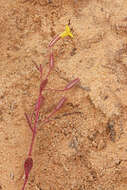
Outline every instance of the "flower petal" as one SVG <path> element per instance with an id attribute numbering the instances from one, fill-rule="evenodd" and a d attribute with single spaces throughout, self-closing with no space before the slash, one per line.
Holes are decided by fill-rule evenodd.
<path id="1" fill-rule="evenodd" d="M 69 36 L 73 38 L 73 34 L 72 34 L 68 25 L 66 25 L 65 30 L 64 32 L 60 34 L 60 37 L 63 38 L 67 36 Z"/>

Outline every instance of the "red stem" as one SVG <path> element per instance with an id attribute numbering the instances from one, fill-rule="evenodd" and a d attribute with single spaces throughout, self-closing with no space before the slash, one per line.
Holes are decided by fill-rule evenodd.
<path id="1" fill-rule="evenodd" d="M 23 190 L 24 190 L 28 180 L 28 176 L 26 177 L 25 178 L 24 183 L 22 189 Z"/>
<path id="2" fill-rule="evenodd" d="M 28 156 L 31 156 L 32 151 L 35 138 L 36 134 L 37 125 L 39 117 L 40 105 L 41 97 L 39 94 L 38 103 L 37 101 L 38 107 L 38 109 L 36 111 L 36 115 L 33 129 L 33 133 L 30 147 L 29 151 Z"/>
<path id="3" fill-rule="evenodd" d="M 56 35 L 50 42 L 49 44 L 49 48 L 53 47 L 58 40 L 61 39 L 60 35 Z"/>
<path id="4" fill-rule="evenodd" d="M 33 161 L 31 157 L 32 152 L 35 139 L 37 131 L 37 124 L 38 124 L 40 108 L 43 100 L 44 100 L 44 97 L 41 95 L 43 90 L 45 90 L 45 88 L 48 82 L 48 79 L 49 75 L 54 67 L 54 61 L 53 52 L 52 48 L 59 39 L 61 39 L 61 37 L 62 36 L 58 35 L 52 40 L 51 40 L 49 44 L 50 52 L 50 61 L 49 70 L 45 80 L 42 81 L 41 81 L 39 95 L 37 102 L 35 106 L 34 112 L 32 113 L 31 118 L 25 113 L 26 119 L 28 123 L 29 127 L 32 131 L 32 137 L 31 142 L 28 153 L 28 157 L 25 161 L 24 167 L 25 171 L 25 178 L 24 183 L 22 187 L 22 190 L 25 190 L 25 187 L 27 183 L 29 174 L 31 170 L 33 165 Z M 43 125 L 48 122 L 49 122 L 49 118 L 59 110 L 63 105 L 66 100 L 66 98 L 64 97 L 60 99 L 60 100 L 55 108 L 43 122 Z M 74 86 L 78 81 L 79 83 L 79 79 L 76 79 L 72 81 L 62 90 L 56 90 L 57 91 L 64 91 L 68 90 Z M 33 60 L 34 65 L 35 63 L 36 68 L 40 73 L 40 77 L 41 79 L 42 80 L 42 74 L 43 70 L 42 65 L 38 66 Z M 32 125 L 32 121 L 34 113 L 35 113 L 35 118 L 33 128 Z M 49 89 L 51 90 L 55 90 L 56 89 Z"/>

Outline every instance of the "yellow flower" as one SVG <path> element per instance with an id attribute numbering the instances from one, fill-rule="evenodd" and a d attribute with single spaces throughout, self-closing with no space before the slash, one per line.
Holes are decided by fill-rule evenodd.
<path id="1" fill-rule="evenodd" d="M 63 38 L 67 36 L 69 36 L 73 38 L 73 34 L 72 34 L 68 25 L 67 24 L 64 32 L 60 34 L 60 37 Z"/>

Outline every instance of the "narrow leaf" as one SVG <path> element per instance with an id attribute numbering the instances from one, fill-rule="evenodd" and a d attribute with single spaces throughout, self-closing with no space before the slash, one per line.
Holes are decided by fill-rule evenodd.
<path id="1" fill-rule="evenodd" d="M 61 98 L 54 110 L 52 111 L 48 117 L 44 120 L 43 124 L 44 124 L 50 121 L 50 119 L 49 121 L 50 117 L 52 117 L 63 105 L 67 98 L 66 97 L 62 97 L 64 98 Z"/>
<path id="2" fill-rule="evenodd" d="M 74 80 L 69 83 L 64 89 L 65 90 L 69 90 L 70 89 L 80 81 L 78 77 L 77 79 Z"/>
<path id="3" fill-rule="evenodd" d="M 36 63 L 36 62 L 32 60 L 32 61 L 34 64 L 37 70 L 40 71 L 40 69 Z"/>
<path id="4" fill-rule="evenodd" d="M 29 117 L 28 116 L 26 112 L 25 115 L 28 125 L 30 128 L 33 133 L 33 131 L 32 124 Z"/>
<path id="5" fill-rule="evenodd" d="M 63 105 L 66 100 L 66 97 L 62 97 L 64 98 L 61 98 L 55 109 L 55 112 L 59 110 Z"/>

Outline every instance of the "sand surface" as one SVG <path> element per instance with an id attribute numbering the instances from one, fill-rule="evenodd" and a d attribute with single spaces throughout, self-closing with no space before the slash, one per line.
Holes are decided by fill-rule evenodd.
<path id="1" fill-rule="evenodd" d="M 68 82 L 76 78 L 80 78 L 80 84 L 69 91 L 56 93 L 52 91 L 44 91 L 45 103 L 41 109 L 38 126 L 37 134 L 32 155 L 34 164 L 25 190 L 127 190 L 127 0 L 37 0 L 1 0 L 0 3 L 0 190 L 21 190 L 24 179 L 24 161 L 27 155 L 32 135 L 25 118 L 24 112 L 31 113 L 34 108 L 38 93 L 38 89 L 40 84 L 39 75 L 33 63 L 42 64 L 44 69 L 43 78 L 48 71 L 49 55 L 48 42 L 56 35 L 64 31 L 65 25 L 69 25 L 74 36 L 74 39 L 67 37 L 57 42 L 54 47 L 55 67 L 49 78 L 48 87 L 58 89 L 62 88 L 68 84 Z M 67 100 L 61 110 L 52 117 L 50 123 L 42 125 L 43 119 L 50 114 L 62 96 L 66 96 Z"/>

